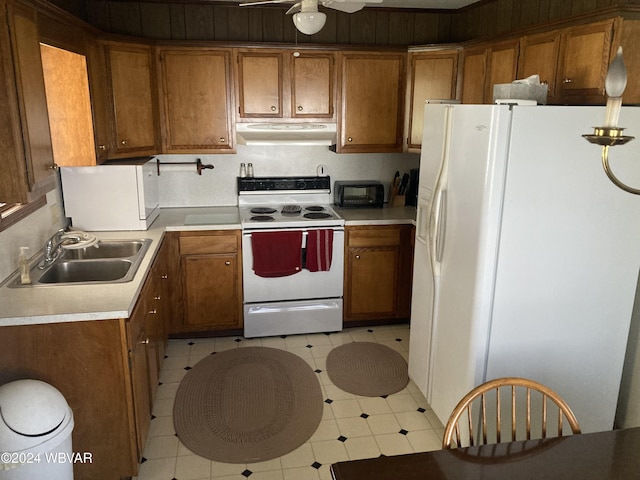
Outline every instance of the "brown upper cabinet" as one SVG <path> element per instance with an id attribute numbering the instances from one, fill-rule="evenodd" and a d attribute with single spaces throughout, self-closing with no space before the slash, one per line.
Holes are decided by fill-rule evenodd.
<path id="1" fill-rule="evenodd" d="M 94 137 L 93 122 L 86 57 L 80 54 L 45 44 L 41 44 L 41 54 L 46 92 L 47 107 L 50 121 L 52 145 L 55 162 L 59 166 L 90 166 L 96 164 L 96 149 Z"/>
<path id="2" fill-rule="evenodd" d="M 463 53 L 463 61 L 462 103 L 480 104 L 493 102 L 493 85 L 498 84 L 509 83 L 516 79 L 519 48 L 519 42 L 517 39 L 470 48 Z"/>
<path id="3" fill-rule="evenodd" d="M 419 52 L 409 52 L 408 97 L 408 103 L 407 145 L 408 149 L 417 149 L 421 148 L 423 129 L 424 105 L 427 99 L 439 99 L 450 100 L 456 98 L 456 92 L 459 50 L 441 50 L 443 51 Z"/>
<path id="4" fill-rule="evenodd" d="M 4 58 L 13 58 L 13 65 L 3 62 L 4 78 L 8 89 L 1 94 L 6 96 L 4 113 L 18 114 L 10 118 L 11 124 L 3 133 L 3 149 L 12 149 L 18 158 L 8 158 L 6 169 L 11 172 L 12 178 L 3 174 L 0 184 L 4 197 L 0 201 L 28 201 L 53 188 L 55 183 L 53 151 L 46 97 L 38 30 L 37 17 L 35 11 L 16 3 L 8 3 L 7 10 L 9 31 L 3 31 L 2 52 Z M 11 78 L 11 71 L 15 72 L 15 78 Z M 9 44 L 12 50 L 8 52 Z"/>
<path id="5" fill-rule="evenodd" d="M 483 47 L 465 49 L 462 55 L 462 72 L 461 101 L 466 104 L 474 104 L 483 103 L 485 99 L 485 85 L 487 61 L 487 49 Z"/>
<path id="6" fill-rule="evenodd" d="M 562 33 L 562 47 L 559 67 L 558 78 L 561 100 L 566 100 L 570 103 L 600 103 L 604 101 L 604 82 L 609 63 L 613 30 L 613 19 L 607 21 L 567 28 Z"/>
<path id="7" fill-rule="evenodd" d="M 518 65 L 518 78 L 526 78 L 535 74 L 539 75 L 540 83 L 546 83 L 548 87 L 548 103 L 556 103 L 559 97 L 556 86 L 561 36 L 559 32 L 555 31 L 530 36 L 526 36 L 521 39 L 520 50 L 520 57 Z"/>
<path id="8" fill-rule="evenodd" d="M 227 153 L 234 151 L 234 137 L 232 133 L 232 114 L 231 51 L 200 48 L 169 49 L 161 48 L 158 52 L 162 110 L 162 127 L 163 153 L 188 153 L 192 152 Z"/>
<path id="9" fill-rule="evenodd" d="M 243 122 L 264 120 L 273 122 L 282 119 L 294 119 L 328 121 L 335 119 L 335 53 L 323 51 L 288 50 L 236 49 L 238 107 L 238 121 Z"/>
<path id="10" fill-rule="evenodd" d="M 138 44 L 108 43 L 106 53 L 108 76 L 110 87 L 112 115 L 113 121 L 113 136 L 111 158 L 118 158 L 158 154 L 159 149 L 157 118 L 157 105 L 156 84 L 154 76 L 155 70 L 155 64 L 151 48 L 146 45 Z"/>
<path id="11" fill-rule="evenodd" d="M 343 153 L 395 152 L 401 152 L 403 147 L 405 71 L 406 54 L 398 53 L 342 52 L 340 56 L 341 86 L 341 115 L 339 123 L 339 143 L 336 151 Z"/>

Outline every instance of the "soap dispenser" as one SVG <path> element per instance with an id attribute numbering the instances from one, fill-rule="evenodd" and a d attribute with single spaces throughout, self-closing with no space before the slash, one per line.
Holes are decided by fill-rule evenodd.
<path id="1" fill-rule="evenodd" d="M 31 284 L 30 272 L 29 259 L 28 255 L 29 247 L 20 247 L 19 262 L 20 280 L 21 284 Z"/>

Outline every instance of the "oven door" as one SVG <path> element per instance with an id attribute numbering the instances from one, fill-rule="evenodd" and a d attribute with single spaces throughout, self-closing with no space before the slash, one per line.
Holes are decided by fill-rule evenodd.
<path id="1" fill-rule="evenodd" d="M 253 269 L 253 259 L 251 237 L 251 231 L 245 231 L 242 238 L 244 303 L 269 302 L 310 299 L 339 298 L 343 297 L 344 243 L 344 228 L 333 228 L 333 247 L 331 267 L 329 271 L 311 272 L 303 268 L 300 272 L 289 276 L 267 278 L 256 275 Z M 303 249 L 306 244 L 306 231 L 319 229 L 321 228 L 295 229 L 303 231 Z M 269 229 L 260 229 L 259 232 L 274 231 Z"/>

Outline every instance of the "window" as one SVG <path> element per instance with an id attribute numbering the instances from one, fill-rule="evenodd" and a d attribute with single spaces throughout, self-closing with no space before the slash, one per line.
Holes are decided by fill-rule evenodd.
<path id="1" fill-rule="evenodd" d="M 28 203 L 29 204 L 11 203 L 6 203 L 0 202 L 0 232 L 11 226 L 46 204 L 46 197 L 42 196 L 36 200 Z"/>

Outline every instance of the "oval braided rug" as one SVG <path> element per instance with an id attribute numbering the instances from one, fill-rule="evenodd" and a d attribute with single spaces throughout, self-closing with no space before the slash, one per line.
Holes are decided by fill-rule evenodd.
<path id="1" fill-rule="evenodd" d="M 327 374 L 332 382 L 341 389 L 347 392 L 364 396 L 382 396 L 395 393 L 405 388 L 409 381 L 407 363 L 399 353 L 388 347 L 380 344 L 368 342 L 353 342 L 334 348 L 328 355 L 326 361 Z"/>
<path id="2" fill-rule="evenodd" d="M 324 404 L 320 385 L 316 375 L 305 360 L 287 351 L 264 347 L 244 347 L 212 354 L 199 362 L 186 374 L 177 391 L 173 414 L 175 430 L 182 443 L 191 451 L 207 459 L 228 463 L 251 463 L 269 460 L 290 452 L 306 442 L 316 430 L 321 420 Z"/>

